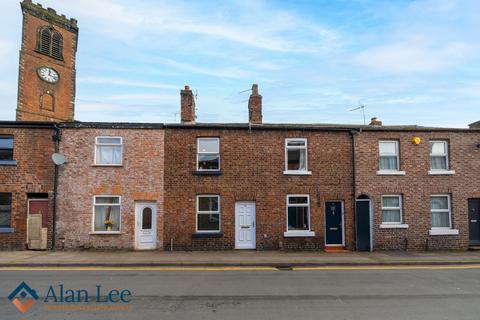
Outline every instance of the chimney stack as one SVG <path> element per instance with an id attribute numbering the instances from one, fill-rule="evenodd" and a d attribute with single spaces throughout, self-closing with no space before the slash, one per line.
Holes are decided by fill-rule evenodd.
<path id="1" fill-rule="evenodd" d="M 250 96 L 248 104 L 249 116 L 249 123 L 252 124 L 262 124 L 262 97 L 258 92 L 258 85 L 253 83 L 252 88 L 252 92 Z"/>
<path id="2" fill-rule="evenodd" d="M 382 126 L 382 121 L 378 120 L 377 117 L 372 117 L 371 120 L 370 124 L 368 125 L 373 126 Z"/>
<path id="3" fill-rule="evenodd" d="M 195 109 L 195 102 L 194 97 L 192 91 L 188 85 L 185 85 L 184 89 L 181 90 L 181 123 L 194 124 L 196 120 Z"/>
<path id="4" fill-rule="evenodd" d="M 472 129 L 480 129 L 480 121 L 479 121 L 469 124 L 469 128 Z"/>

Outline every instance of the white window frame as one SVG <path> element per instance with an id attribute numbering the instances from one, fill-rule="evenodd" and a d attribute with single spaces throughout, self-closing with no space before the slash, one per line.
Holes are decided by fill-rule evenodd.
<path id="1" fill-rule="evenodd" d="M 430 140 L 429 143 L 429 151 L 430 149 L 430 144 L 433 143 L 443 143 L 445 146 L 445 154 L 443 155 L 436 155 L 429 152 L 429 162 L 430 166 L 429 171 L 429 175 L 448 175 L 455 174 L 455 170 L 450 170 L 449 157 L 449 141 L 447 140 Z M 431 164 L 431 157 L 434 156 L 444 156 L 446 159 L 446 169 L 432 169 Z"/>
<path id="2" fill-rule="evenodd" d="M 308 143 L 307 138 L 286 138 L 285 141 L 285 169 L 284 174 L 287 175 L 311 175 L 311 171 L 308 170 Z M 305 149 L 305 170 L 289 170 L 288 167 L 288 150 L 302 150 Z M 288 143 L 292 141 L 300 141 L 304 142 L 305 146 L 288 146 Z"/>
<path id="3" fill-rule="evenodd" d="M 216 172 L 221 170 L 221 161 L 220 138 L 218 137 L 197 137 L 197 143 L 196 164 L 196 169 L 197 171 Z M 218 164 L 218 169 L 200 169 L 199 166 L 199 156 L 200 154 L 211 155 L 218 155 L 218 160 L 219 166 Z M 212 140 L 217 141 L 218 145 L 218 153 L 216 152 L 200 152 L 200 140 Z"/>
<path id="4" fill-rule="evenodd" d="M 381 196 L 381 215 L 382 219 L 381 223 L 380 228 L 408 228 L 408 225 L 403 223 L 403 196 L 400 194 L 386 194 Z M 398 222 L 387 222 L 383 221 L 383 210 L 400 210 L 400 221 Z M 399 198 L 399 207 L 384 207 L 383 202 L 383 198 L 386 197 L 395 197 Z"/>
<path id="5" fill-rule="evenodd" d="M 221 212 L 221 199 L 220 195 L 216 194 L 203 194 L 201 195 L 197 195 L 196 198 L 196 213 L 195 217 L 196 223 L 196 233 L 220 233 L 221 231 L 221 225 L 222 221 Z M 219 218 L 219 223 L 218 230 L 199 230 L 198 227 L 198 215 L 200 214 L 218 214 Z M 199 208 L 199 199 L 203 197 L 217 197 L 218 201 L 218 211 L 200 211 Z"/>
<path id="6" fill-rule="evenodd" d="M 379 154 L 378 168 L 377 175 L 405 175 L 405 171 L 401 171 L 400 168 L 400 142 L 397 140 L 379 140 L 378 144 Z M 380 167 L 381 159 L 382 155 L 380 145 L 383 143 L 394 143 L 395 145 L 395 154 L 397 161 L 397 168 L 395 169 L 381 169 Z M 392 155 L 384 155 L 387 156 L 394 156 Z"/>
<path id="7" fill-rule="evenodd" d="M 315 236 L 315 232 L 311 231 L 311 216 L 310 199 L 310 195 L 308 194 L 288 194 L 286 197 L 286 232 L 284 232 L 284 237 L 313 237 Z M 289 230 L 288 227 L 288 211 L 289 207 L 299 207 L 299 206 L 308 208 L 308 230 Z M 306 197 L 307 199 L 307 203 L 305 204 L 291 204 L 290 206 L 289 199 L 292 197 Z"/>
<path id="8" fill-rule="evenodd" d="M 119 136 L 96 136 L 95 139 L 94 161 L 94 166 L 123 166 L 123 150 L 124 152 L 123 143 L 123 138 Z M 97 163 L 97 146 L 118 146 L 120 145 L 121 151 L 121 156 L 120 158 L 121 160 L 119 164 L 105 164 Z M 110 143 L 99 143 L 98 140 L 100 138 L 113 138 L 120 139 L 120 144 L 116 144 Z"/>
<path id="9" fill-rule="evenodd" d="M 122 229 L 122 224 L 121 220 L 122 214 L 121 209 L 122 197 L 118 195 L 94 195 L 93 198 L 92 219 L 92 223 L 91 234 L 120 234 Z M 119 211 L 119 230 L 117 231 L 95 231 L 95 210 L 96 206 L 117 206 L 120 208 Z M 96 201 L 97 198 L 116 198 L 120 199 L 118 204 L 105 203 L 101 203 L 97 204 Z"/>
<path id="10" fill-rule="evenodd" d="M 430 200 L 435 197 L 447 197 L 447 201 L 448 207 L 447 209 L 433 209 L 431 208 L 431 204 L 429 204 L 430 208 L 430 218 L 431 224 L 432 226 L 432 213 L 435 212 L 446 212 L 448 209 L 449 217 L 449 227 L 435 227 L 431 226 L 431 231 L 432 230 L 451 230 L 452 228 L 452 220 L 451 199 L 449 194 L 431 194 L 429 200 Z"/>

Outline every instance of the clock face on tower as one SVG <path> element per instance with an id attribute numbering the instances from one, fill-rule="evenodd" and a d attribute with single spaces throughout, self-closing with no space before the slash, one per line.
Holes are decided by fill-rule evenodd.
<path id="1" fill-rule="evenodd" d="M 37 72 L 40 78 L 45 81 L 51 83 L 55 83 L 59 80 L 59 76 L 57 72 L 53 69 L 48 67 L 42 66 L 37 69 Z"/>

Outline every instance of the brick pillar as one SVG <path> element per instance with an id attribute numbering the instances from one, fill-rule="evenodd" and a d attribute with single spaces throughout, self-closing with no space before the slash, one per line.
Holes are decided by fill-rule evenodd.
<path id="1" fill-rule="evenodd" d="M 254 124 L 262 124 L 262 97 L 258 92 L 258 85 L 253 83 L 252 88 L 252 92 L 250 96 L 248 104 L 249 116 L 249 123 Z"/>
<path id="2" fill-rule="evenodd" d="M 181 90 L 181 122 L 184 123 L 189 123 L 194 124 L 196 120 L 195 109 L 195 102 L 194 97 L 192 91 L 189 86 L 186 85 L 184 89 Z"/>

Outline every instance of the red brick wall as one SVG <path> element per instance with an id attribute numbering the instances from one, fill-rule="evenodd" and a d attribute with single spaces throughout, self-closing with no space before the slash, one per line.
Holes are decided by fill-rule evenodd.
<path id="1" fill-rule="evenodd" d="M 63 61 L 55 59 L 35 51 L 37 47 L 37 36 L 39 27 L 52 24 L 28 13 L 24 13 L 22 46 L 20 54 L 19 71 L 17 120 L 28 121 L 72 121 L 74 116 L 75 80 L 75 59 L 77 35 L 55 24 L 52 26 L 63 35 Z M 47 66 L 56 70 L 59 74 L 59 82 L 52 84 L 41 80 L 37 74 L 37 69 L 41 66 Z M 41 95 L 48 91 L 54 96 L 55 104 L 55 111 L 44 110 L 40 108 L 40 99 Z"/>
<path id="2" fill-rule="evenodd" d="M 369 196 L 373 202 L 374 212 L 374 248 L 379 249 L 406 249 L 415 250 L 436 249 L 466 249 L 469 243 L 468 216 L 468 198 L 480 198 L 480 149 L 476 147 L 480 142 L 480 132 L 399 132 L 365 131 L 356 136 L 356 167 L 357 177 L 356 181 L 357 195 L 365 194 Z M 453 228 L 459 230 L 459 235 L 439 236 L 428 236 L 431 225 L 430 208 L 430 194 L 451 194 Z M 400 170 L 405 171 L 407 175 L 401 176 L 377 176 L 379 158 L 378 141 L 384 139 L 398 140 L 400 147 Z M 387 194 L 403 194 L 403 217 L 404 223 L 409 225 L 409 229 L 381 229 L 381 196 Z M 429 141 L 434 139 L 449 140 L 449 166 L 451 170 L 455 170 L 455 174 L 450 176 L 428 176 L 429 166 Z M 416 136 L 422 139 L 420 145 L 414 145 L 411 139 Z"/>
<path id="3" fill-rule="evenodd" d="M 254 129 L 250 132 L 246 130 L 196 129 L 167 129 L 165 139 L 165 245 L 168 249 L 172 240 L 175 249 L 232 249 L 235 244 L 235 226 L 234 217 L 235 201 L 256 201 L 256 240 L 258 249 L 295 248 L 322 248 L 324 244 L 324 201 L 329 200 L 345 200 L 345 216 L 346 246 L 353 249 L 352 178 L 351 147 L 351 139 L 348 132 L 281 131 Z M 224 236 L 220 238 L 192 238 L 192 234 L 196 231 L 196 194 L 219 194 L 221 198 L 221 230 Z M 315 238 L 286 238 L 282 235 L 286 230 L 286 194 L 310 194 L 311 228 L 315 233 Z M 196 167 L 196 145 L 197 137 L 220 137 L 221 159 L 221 176 L 201 176 L 192 174 Z M 285 167 L 285 138 L 308 138 L 308 165 L 312 176 L 287 176 L 283 174 Z"/>
<path id="4" fill-rule="evenodd" d="M 9 128 L 0 128 L 0 135 L 14 135 L 14 158 L 17 162 L 17 166 L 4 166 L 0 165 L 0 192 L 12 193 L 12 202 L 11 225 L 14 229 L 14 233 L 0 233 L 0 249 L 25 249 L 26 241 L 26 226 L 28 194 L 43 193 L 47 193 L 49 201 L 48 224 L 48 247 L 51 243 L 52 231 L 52 211 L 54 171 L 54 166 L 51 160 L 51 154 L 54 153 L 54 144 L 51 138 L 55 130 L 49 129 Z"/>
<path id="5" fill-rule="evenodd" d="M 110 249 L 134 247 L 135 201 L 157 201 L 157 246 L 160 250 L 163 246 L 163 188 L 164 134 L 163 130 L 136 129 L 111 129 L 89 128 L 78 129 L 68 128 L 62 130 L 62 140 L 60 152 L 64 154 L 68 160 L 68 164 L 62 166 L 59 172 L 59 185 L 57 217 L 57 247 L 74 248 L 106 248 Z M 121 234 L 114 234 L 104 235 L 92 234 L 93 204 L 93 195 L 121 195 Z M 94 166 L 95 136 L 121 136 L 123 140 L 123 167 L 110 167 Z"/>

